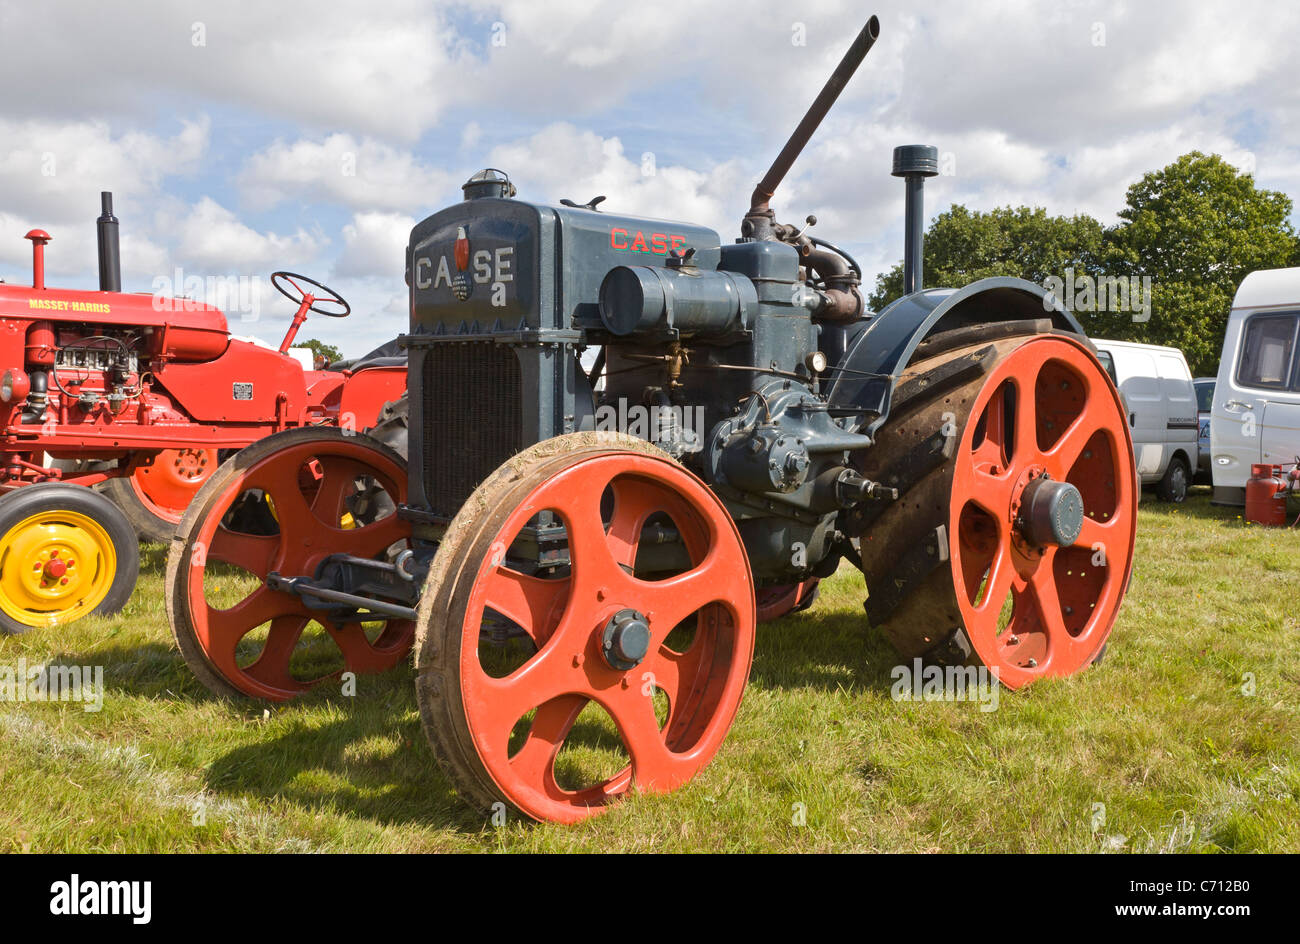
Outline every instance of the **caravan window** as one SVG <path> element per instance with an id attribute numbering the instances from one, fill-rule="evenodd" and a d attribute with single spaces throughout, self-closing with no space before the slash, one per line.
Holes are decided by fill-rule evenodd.
<path id="1" fill-rule="evenodd" d="M 1237 377 L 1238 383 L 1246 387 L 1285 389 L 1293 384 L 1293 362 L 1295 353 L 1297 328 L 1300 323 L 1300 316 L 1294 313 L 1255 316 L 1249 319 L 1245 327 L 1243 344 L 1238 366 Z"/>

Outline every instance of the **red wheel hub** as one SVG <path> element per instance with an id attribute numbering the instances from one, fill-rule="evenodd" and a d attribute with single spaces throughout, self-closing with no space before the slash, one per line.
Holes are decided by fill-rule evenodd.
<path id="1" fill-rule="evenodd" d="M 194 546 L 205 550 L 192 555 L 189 582 L 190 609 L 195 635 L 209 662 L 232 685 L 249 696 L 283 701 L 345 671 L 361 673 L 387 671 L 405 658 L 413 638 L 414 624 L 412 620 L 388 620 L 379 634 L 368 634 L 362 621 L 336 625 L 320 610 L 308 609 L 297 595 L 260 585 L 231 607 L 217 608 L 208 601 L 204 574 L 213 561 L 233 565 L 262 582 L 273 571 L 283 576 L 312 576 L 326 556 L 342 553 L 381 560 L 393 545 L 409 541 L 410 527 L 393 513 L 369 522 L 353 521 L 346 500 L 356 492 L 358 480 L 375 482 L 396 504 L 406 501 L 405 469 L 363 444 L 342 438 L 327 442 L 309 442 L 287 446 L 255 462 L 231 480 L 209 506 L 213 509 L 194 534 Z M 299 678 L 290 663 L 296 646 L 311 621 L 319 622 L 342 654 L 343 668 L 317 678 Z M 279 533 L 252 533 L 227 520 L 227 513 L 243 497 L 260 493 Z M 264 644 L 255 655 L 240 651 L 241 642 L 261 626 L 268 626 Z M 239 574 L 221 580 L 239 580 Z"/>
<path id="2" fill-rule="evenodd" d="M 178 523 L 195 494 L 218 467 L 217 449 L 179 449 L 163 451 L 156 455 L 151 465 L 138 467 L 129 478 L 133 489 L 141 501 L 155 516 L 174 523 Z"/>
<path id="3" fill-rule="evenodd" d="M 950 549 L 959 605 L 973 650 L 1007 687 L 1016 688 L 1038 677 L 1069 675 L 1095 660 L 1114 623 L 1130 574 L 1137 510 L 1136 470 L 1124 412 L 1117 393 L 1098 362 L 1082 345 L 1061 337 L 1039 337 L 1022 344 L 997 364 L 975 401 L 956 453 L 949 532 Z"/>
<path id="4" fill-rule="evenodd" d="M 669 791 L 685 783 L 716 754 L 738 708 L 752 658 L 755 609 L 748 560 L 732 520 L 706 486 L 675 464 L 652 456 L 620 453 L 583 458 L 520 495 L 475 572 L 462 626 L 459 684 L 473 745 L 493 782 L 515 805 L 533 818 L 563 821 L 580 820 L 628 790 Z M 565 789 L 556 778 L 555 759 L 587 703 L 595 702 L 611 716 L 631 763 L 613 775 L 578 789 Z M 545 509 L 562 521 L 570 560 L 568 572 L 550 579 L 524 573 L 507 553 L 522 530 Z M 689 555 L 690 567 L 660 580 L 636 574 L 638 539 L 647 521 L 656 514 L 669 516 Z M 536 653 L 504 677 L 492 677 L 480 657 L 480 636 L 490 613 L 499 614 L 527 633 Z M 668 697 L 667 719 L 658 720 L 654 699 L 657 691 Z M 694 626 L 694 638 L 685 643 L 669 637 L 675 629 Z M 521 737 L 518 724 L 533 712 Z"/>

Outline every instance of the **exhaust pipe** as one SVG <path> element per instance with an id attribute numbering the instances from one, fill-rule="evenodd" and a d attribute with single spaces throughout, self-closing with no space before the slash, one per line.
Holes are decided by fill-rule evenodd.
<path id="1" fill-rule="evenodd" d="M 119 231 L 119 220 L 113 215 L 112 192 L 101 192 L 101 200 L 102 212 L 97 221 L 99 279 L 100 291 L 121 292 L 121 277 Z"/>
<path id="2" fill-rule="evenodd" d="M 879 20 L 873 14 L 864 26 L 752 194 L 750 208 L 742 225 L 742 235 L 747 238 L 771 239 L 772 215 L 770 201 L 775 191 L 879 36 Z"/>
<path id="3" fill-rule="evenodd" d="M 938 175 L 938 152 L 936 147 L 920 145 L 897 146 L 893 153 L 893 176 L 904 178 L 906 183 L 905 206 L 904 293 L 909 294 L 920 291 L 923 286 L 923 249 L 925 222 L 923 192 L 924 178 Z"/>

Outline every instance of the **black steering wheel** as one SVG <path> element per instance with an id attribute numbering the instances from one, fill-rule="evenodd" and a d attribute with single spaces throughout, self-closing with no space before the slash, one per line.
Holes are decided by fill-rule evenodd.
<path id="1" fill-rule="evenodd" d="M 307 310 L 331 317 L 344 317 L 350 313 L 350 306 L 338 293 L 324 285 L 308 277 L 284 271 L 276 271 L 271 276 L 272 285 L 282 294 L 300 307 L 308 295 L 312 295 L 313 303 Z M 304 289 L 300 282 L 319 290 L 321 294 Z M 316 307 L 323 304 L 328 307 Z M 287 288 L 285 283 L 293 288 Z"/>

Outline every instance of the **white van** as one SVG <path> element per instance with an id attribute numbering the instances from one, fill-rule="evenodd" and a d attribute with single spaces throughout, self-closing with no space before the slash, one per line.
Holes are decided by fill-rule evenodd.
<path id="1" fill-rule="evenodd" d="M 1211 413 L 1211 444 L 1214 503 L 1244 505 L 1245 486 L 1253 463 L 1294 464 L 1300 451 L 1300 356 L 1296 356 L 1300 331 L 1300 267 L 1255 271 L 1242 280 L 1230 311 Z"/>
<path id="2" fill-rule="evenodd" d="M 1160 498 L 1167 501 L 1180 502 L 1185 498 L 1196 467 L 1198 426 L 1196 396 L 1189 367 L 1182 352 L 1175 348 L 1118 341 L 1091 339 L 1105 360 L 1108 355 L 1114 369 L 1113 376 L 1126 402 L 1139 477 L 1144 485 L 1154 485 Z"/>

